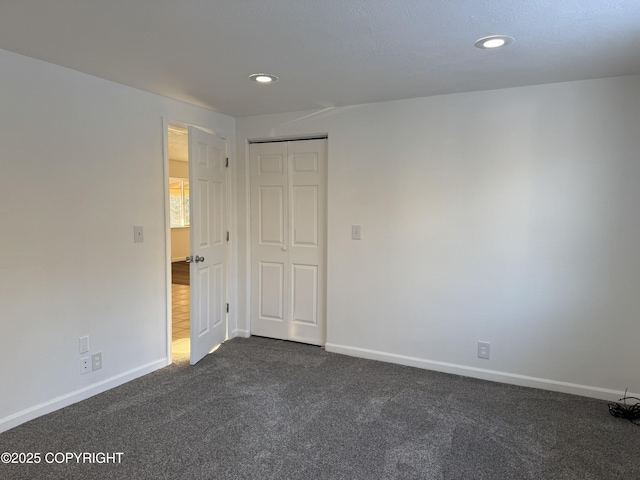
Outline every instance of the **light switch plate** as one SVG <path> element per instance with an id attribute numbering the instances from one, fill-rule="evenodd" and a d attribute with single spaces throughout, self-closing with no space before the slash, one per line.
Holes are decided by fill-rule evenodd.
<path id="1" fill-rule="evenodd" d="M 352 225 L 352 237 L 350 237 L 354 240 L 361 240 L 361 225 Z"/>
<path id="2" fill-rule="evenodd" d="M 143 243 L 144 239 L 143 226 L 134 226 L 134 243 Z"/>
<path id="3" fill-rule="evenodd" d="M 87 336 L 83 336 L 79 338 L 79 353 L 81 354 L 89 352 L 89 337 Z"/>

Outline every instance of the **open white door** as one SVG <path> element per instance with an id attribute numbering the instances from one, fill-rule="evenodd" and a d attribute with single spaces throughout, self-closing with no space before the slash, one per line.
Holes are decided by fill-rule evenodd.
<path id="1" fill-rule="evenodd" d="M 226 228 L 226 143 L 224 139 L 189 126 L 188 133 L 189 155 L 190 207 L 191 230 L 190 241 L 190 291 L 191 301 L 190 324 L 190 361 L 192 365 L 196 363 L 226 339 L 227 334 L 226 315 L 226 269 L 227 265 Z"/>

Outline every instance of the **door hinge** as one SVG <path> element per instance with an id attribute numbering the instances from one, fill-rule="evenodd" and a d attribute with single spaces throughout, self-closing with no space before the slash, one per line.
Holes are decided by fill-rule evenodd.
<path id="1" fill-rule="evenodd" d="M 226 237 L 227 243 L 230 239 L 230 235 L 228 231 L 226 233 Z"/>
<path id="2" fill-rule="evenodd" d="M 229 313 L 229 305 L 227 302 L 226 307 L 226 312 Z"/>
<path id="3" fill-rule="evenodd" d="M 226 166 L 228 169 L 229 163 L 229 159 L 227 156 L 226 161 Z"/>

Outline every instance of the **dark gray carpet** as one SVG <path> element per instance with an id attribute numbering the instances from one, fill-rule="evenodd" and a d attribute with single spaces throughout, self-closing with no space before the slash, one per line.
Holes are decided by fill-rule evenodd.
<path id="1" fill-rule="evenodd" d="M 43 479 L 48 478 L 89 479 L 383 479 L 570 479 L 591 480 L 640 478 L 640 427 L 610 416 L 605 402 L 580 397 L 477 380 L 328 353 L 317 347 L 255 337 L 228 341 L 194 368 L 185 363 L 176 364 L 80 403 L 35 420 L 0 435 L 0 452 L 123 452 L 121 464 L 70 464 L 0 465 L 1 479 Z"/>

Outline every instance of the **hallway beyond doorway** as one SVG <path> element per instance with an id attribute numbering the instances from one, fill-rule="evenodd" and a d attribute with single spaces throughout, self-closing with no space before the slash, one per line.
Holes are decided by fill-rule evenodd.
<path id="1" fill-rule="evenodd" d="M 190 351 L 190 286 L 177 284 L 172 284 L 172 357 L 174 361 L 177 359 L 188 358 Z"/>

